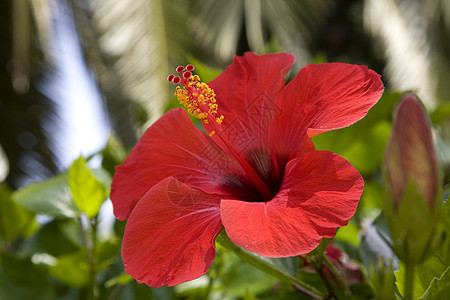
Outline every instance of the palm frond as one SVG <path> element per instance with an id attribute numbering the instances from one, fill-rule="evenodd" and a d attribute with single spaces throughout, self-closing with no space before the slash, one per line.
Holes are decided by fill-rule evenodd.
<path id="1" fill-rule="evenodd" d="M 296 61 L 294 68 L 297 71 L 306 64 L 311 62 L 311 55 L 308 49 L 311 37 L 309 33 L 323 22 L 325 14 L 331 6 L 329 1 L 324 0 L 316 1 L 311 0 L 295 1 L 276 1 L 264 0 L 263 5 L 263 14 L 265 21 L 265 26 L 269 28 L 269 33 L 275 37 L 284 50 L 295 55 Z"/>
<path id="2" fill-rule="evenodd" d="M 386 73 L 389 84 L 395 89 L 402 90 L 411 90 L 416 92 L 428 109 L 434 109 L 441 98 L 439 94 L 444 95 L 449 92 L 448 85 L 443 79 L 448 78 L 449 72 L 448 61 L 448 52 L 444 55 L 441 50 L 448 49 L 448 34 L 446 39 L 441 37 L 433 38 L 436 30 L 433 26 L 434 20 L 438 15 L 433 16 L 422 13 L 424 11 L 435 11 L 425 4 L 434 1 L 398 0 L 365 0 L 364 16 L 367 29 L 380 41 L 380 51 L 384 51 L 387 61 Z M 439 93 L 444 88 L 447 92 Z"/>
<path id="3" fill-rule="evenodd" d="M 196 1 L 191 10 L 191 17 L 188 24 L 192 35 L 199 40 L 205 49 L 210 49 L 214 56 L 223 61 L 228 61 L 236 52 L 237 47 L 242 30 L 244 13 L 244 4 L 243 0 L 218 1 L 213 0 L 211 1 Z"/>
<path id="4" fill-rule="evenodd" d="M 275 38 L 285 51 L 290 52 L 296 56 L 298 67 L 310 61 L 310 57 L 307 47 L 309 36 L 309 30 L 312 26 L 316 26 L 329 6 L 329 1 L 314 1 L 310 0 L 296 1 L 291 0 L 283 1 L 257 0 L 206 1 L 195 1 L 191 10 L 192 14 L 190 21 L 190 26 L 192 33 L 203 45 L 207 49 L 211 49 L 214 55 L 227 63 L 236 52 L 243 32 L 248 43 L 249 50 L 257 52 L 261 51 L 271 39 Z"/>
<path id="5" fill-rule="evenodd" d="M 79 1 L 72 1 L 77 18 L 79 31 L 85 44 L 86 58 L 90 66 L 96 70 L 100 86 L 105 96 L 110 115 L 115 129 L 125 145 L 130 146 L 136 142 L 136 131 L 144 129 L 161 116 L 165 109 L 170 95 L 168 83 L 166 79 L 169 72 L 169 65 L 186 61 L 185 43 L 189 42 L 185 33 L 186 25 L 183 19 L 184 12 L 175 9 L 171 1 L 155 0 L 85 0 L 83 6 L 78 5 Z"/>
<path id="6" fill-rule="evenodd" d="M 55 151 L 55 146 L 49 133 L 46 129 L 46 125 L 54 118 L 54 105 L 42 92 L 39 87 L 46 73 L 51 69 L 45 60 L 37 34 L 38 30 L 32 14 L 36 12 L 29 1 L 21 0 L 17 1 L 9 0 L 0 2 L 0 37 L 2 41 L 0 45 L 0 65 L 4 66 L 0 74 L 0 143 L 9 162 L 9 172 L 6 182 L 11 186 L 17 188 L 31 181 L 40 180 L 53 174 L 59 170 L 59 164 Z"/>

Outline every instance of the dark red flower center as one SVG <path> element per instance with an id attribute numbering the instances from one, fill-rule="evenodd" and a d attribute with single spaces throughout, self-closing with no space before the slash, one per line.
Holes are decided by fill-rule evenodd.
<path id="1" fill-rule="evenodd" d="M 264 197 L 251 181 L 246 178 L 243 178 L 234 174 L 225 175 L 220 186 L 225 190 L 233 195 L 237 198 L 249 202 L 265 202 L 271 200 L 278 192 L 280 188 L 284 174 L 284 170 L 285 164 L 283 164 L 283 168 L 279 169 L 278 167 L 271 164 L 270 156 L 266 149 L 262 148 L 255 148 L 246 153 L 246 159 L 271 192 L 272 196 L 268 199 Z"/>

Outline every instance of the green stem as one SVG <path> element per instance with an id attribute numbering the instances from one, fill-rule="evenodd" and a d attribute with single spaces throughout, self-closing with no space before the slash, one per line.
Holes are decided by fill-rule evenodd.
<path id="1" fill-rule="evenodd" d="M 107 299 L 108 300 L 116 300 L 119 296 L 122 291 L 126 286 L 126 285 L 121 284 L 117 284 L 114 288 L 111 293 Z"/>
<path id="2" fill-rule="evenodd" d="M 405 265 L 405 285 L 404 296 L 404 300 L 412 300 L 413 298 L 414 278 L 415 268 L 415 264 L 410 262 L 406 262 Z"/>
<path id="3" fill-rule="evenodd" d="M 314 299 L 323 299 L 324 295 L 322 292 L 316 289 L 312 286 L 291 275 L 284 272 L 276 268 L 268 262 L 263 260 L 250 252 L 246 251 L 246 250 L 235 245 L 229 238 L 226 234 L 223 228 L 216 240 L 219 244 L 238 255 L 242 260 L 266 272 L 267 273 L 276 277 L 283 281 L 288 283 L 292 285 L 297 289 L 308 295 Z"/>
<path id="4" fill-rule="evenodd" d="M 83 225 L 83 224 L 82 220 L 80 215 L 78 219 L 81 229 L 81 235 L 83 243 L 86 249 L 87 260 L 89 265 L 91 287 L 90 298 L 94 300 L 98 299 L 98 289 L 95 278 L 96 276 L 96 268 L 95 264 L 94 255 L 93 243 L 90 243 L 88 235 L 88 233 Z M 89 218 L 88 223 L 91 224 L 91 220 Z"/>
<path id="5" fill-rule="evenodd" d="M 338 270 L 336 268 L 324 253 L 322 253 L 322 258 L 325 263 L 329 269 L 330 271 L 338 282 L 338 283 L 343 290 L 345 295 L 348 296 L 352 295 L 350 289 L 345 281 L 342 277 Z"/>
<path id="6" fill-rule="evenodd" d="M 337 299 L 337 297 L 331 284 L 328 279 L 325 275 L 322 270 L 323 265 L 323 261 L 322 256 L 318 255 L 308 255 L 307 260 L 314 268 L 319 276 L 326 287 L 328 291 L 327 299 Z"/>

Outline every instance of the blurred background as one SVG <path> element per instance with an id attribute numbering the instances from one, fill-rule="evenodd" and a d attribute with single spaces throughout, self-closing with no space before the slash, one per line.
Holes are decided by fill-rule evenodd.
<path id="1" fill-rule="evenodd" d="M 74 159 L 81 154 L 86 157 L 103 148 L 111 132 L 115 132 L 127 149 L 131 148 L 145 129 L 169 108 L 173 89 L 165 79 L 177 65 L 199 62 L 220 70 L 230 63 L 235 54 L 239 55 L 247 51 L 264 52 L 287 51 L 297 56 L 292 77 L 307 63 L 337 61 L 367 65 L 382 75 L 388 90 L 415 91 L 430 112 L 450 98 L 450 0 L 288 0 L 282 1 L 260 0 L 5 0 L 0 3 L 0 158 L 0 178 L 13 188 L 18 188 L 28 183 L 41 180 L 66 169 Z"/>

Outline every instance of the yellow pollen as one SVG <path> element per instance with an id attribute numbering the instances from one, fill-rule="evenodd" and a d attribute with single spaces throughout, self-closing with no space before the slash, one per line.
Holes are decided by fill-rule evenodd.
<path id="1" fill-rule="evenodd" d="M 216 117 L 216 121 L 218 124 L 222 124 L 224 117 L 225 116 L 221 116 L 217 118 Z"/>
<path id="2" fill-rule="evenodd" d="M 208 117 L 220 124 L 223 122 L 224 116 L 216 116 L 218 109 L 218 105 L 216 104 L 215 93 L 206 83 L 200 81 L 199 75 L 194 75 L 180 82 L 183 84 L 184 88 L 177 86 L 175 94 L 180 103 L 187 109 L 188 113 L 201 120 L 202 120 L 203 124 L 209 124 Z M 216 132 L 212 131 L 209 136 L 211 136 Z"/>
<path id="3" fill-rule="evenodd" d="M 210 137 L 214 135 L 215 133 L 215 131 L 211 131 L 209 134 Z"/>

